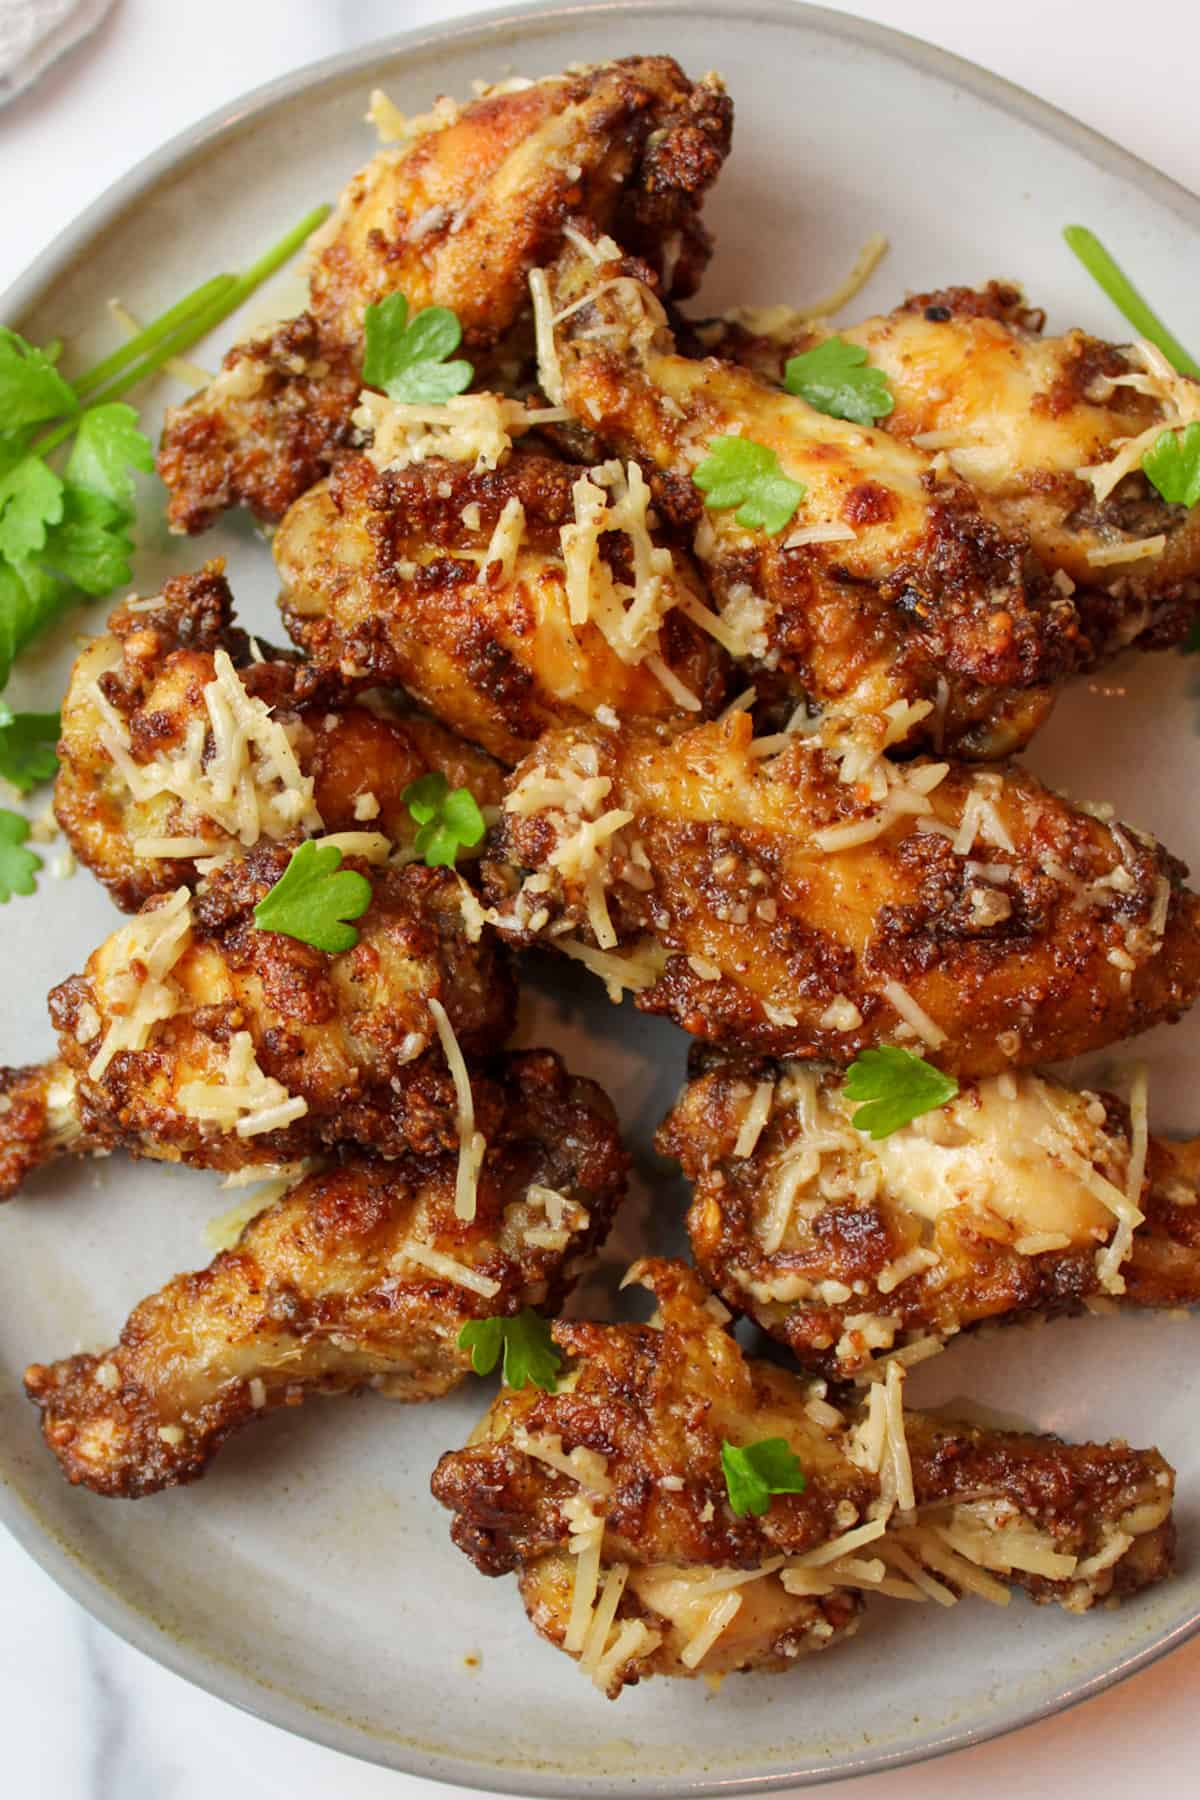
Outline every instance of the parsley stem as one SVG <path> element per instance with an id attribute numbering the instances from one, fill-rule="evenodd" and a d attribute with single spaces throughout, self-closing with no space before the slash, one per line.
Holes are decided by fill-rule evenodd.
<path id="1" fill-rule="evenodd" d="M 1093 232 L 1084 226 L 1070 225 L 1063 228 L 1064 240 L 1089 273 L 1139 335 L 1156 346 L 1179 373 L 1200 379 L 1200 367 L 1168 329 Z"/>
<path id="2" fill-rule="evenodd" d="M 116 376 L 182 325 L 232 288 L 238 279 L 234 274 L 222 274 L 211 278 L 176 303 L 127 342 L 72 383 L 80 399 Z"/>

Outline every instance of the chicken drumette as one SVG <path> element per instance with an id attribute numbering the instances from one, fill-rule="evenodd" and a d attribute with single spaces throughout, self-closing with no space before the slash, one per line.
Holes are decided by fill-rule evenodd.
<path id="1" fill-rule="evenodd" d="M 451 1537 L 486 1575 L 518 1572 L 525 1606 L 538 1632 L 577 1657 L 608 1696 L 653 1673 L 678 1676 L 788 1667 L 804 1651 L 824 1648 L 856 1630 L 864 1596 L 873 1592 L 948 1602 L 970 1590 L 1004 1604 L 1013 1585 L 1078 1612 L 1163 1579 L 1171 1569 L 1173 1473 L 1158 1453 L 1117 1443 L 1073 1445 L 1035 1434 L 994 1431 L 902 1410 L 898 1366 L 847 1412 L 828 1404 L 822 1387 L 769 1363 L 747 1360 L 724 1327 L 728 1317 L 685 1265 L 657 1262 L 635 1271 L 656 1295 L 660 1310 L 649 1326 L 557 1323 L 553 1335 L 572 1365 L 555 1394 L 503 1390 L 466 1449 L 444 1455 L 433 1477 L 433 1494 L 455 1513 Z M 768 1439 L 797 1459 L 803 1490 L 763 1496 L 764 1510 L 734 1514 L 723 1468 L 723 1446 L 744 1449 Z"/>
<path id="2" fill-rule="evenodd" d="M 45 1436 L 68 1478 L 107 1496 L 137 1497 L 198 1478 L 229 1435 L 280 1406 L 297 1404 L 310 1393 L 344 1393 L 368 1386 L 405 1401 L 434 1399 L 458 1385 L 470 1371 L 470 1352 L 458 1346 L 459 1331 L 472 1319 L 559 1306 L 584 1256 L 603 1240 L 624 1190 L 626 1163 L 610 1101 L 592 1082 L 572 1078 L 549 1051 L 512 1054 L 475 1085 L 475 1104 L 490 1133 L 478 1177 L 475 1214 L 469 1221 L 456 1212 L 456 1158 L 440 1148 L 385 1160 L 355 1149 L 326 1172 L 311 1173 L 248 1223 L 237 1242 L 204 1270 L 177 1277 L 135 1309 L 114 1349 L 27 1370 L 26 1389 L 43 1412 Z"/>
<path id="3" fill-rule="evenodd" d="M 804 1363 L 842 1380 L 897 1346 L 938 1344 L 971 1325 L 1113 1305 L 1184 1307 L 1200 1298 L 1200 1145 L 1146 1137 L 1141 1093 L 1132 1126 L 1128 1107 L 1112 1096 L 1076 1090 L 1038 1073 L 1005 1074 L 964 1086 L 952 1100 L 875 1141 L 856 1125 L 840 1071 L 794 1063 L 774 1064 L 709 1052 L 657 1136 L 659 1150 L 678 1159 L 695 1189 L 688 1224 L 694 1255 L 705 1278 L 728 1303 L 782 1342 Z"/>

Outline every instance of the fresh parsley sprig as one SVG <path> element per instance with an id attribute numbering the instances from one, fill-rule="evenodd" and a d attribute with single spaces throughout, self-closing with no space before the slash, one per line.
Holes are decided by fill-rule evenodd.
<path id="1" fill-rule="evenodd" d="M 61 730 L 61 722 L 59 713 L 15 713 L 0 699 L 0 777 L 24 794 L 53 777 L 57 765 L 56 746 Z"/>
<path id="2" fill-rule="evenodd" d="M 0 903 L 6 903 L 15 895 L 29 896 L 36 891 L 35 873 L 43 864 L 38 855 L 24 847 L 30 831 L 29 821 L 9 809 L 0 809 Z"/>
<path id="3" fill-rule="evenodd" d="M 463 359 L 447 361 L 461 344 L 462 333 L 458 319 L 450 309 L 439 306 L 425 307 L 409 318 L 408 300 L 402 293 L 395 293 L 364 309 L 365 347 L 362 376 L 366 384 L 379 389 L 398 402 L 442 404 L 465 389 L 473 377 L 473 366 Z"/>
<path id="4" fill-rule="evenodd" d="M 761 1516 L 767 1512 L 773 1495 L 803 1492 L 806 1486 L 806 1478 L 795 1455 L 784 1438 L 777 1436 L 739 1447 L 724 1439 L 721 1446 L 721 1461 L 730 1507 L 737 1516 Z"/>
<path id="5" fill-rule="evenodd" d="M 718 436 L 709 443 L 709 455 L 693 470 L 693 482 L 704 493 L 706 507 L 717 510 L 736 509 L 734 516 L 737 523 L 775 536 L 786 527 L 806 493 L 803 485 L 784 475 L 775 452 L 765 445 L 739 435 Z"/>
<path id="6" fill-rule="evenodd" d="M 406 787 L 401 797 L 418 829 L 413 846 L 415 854 L 430 867 L 443 866 L 453 868 L 460 848 L 473 848 L 482 840 L 486 827 L 485 820 L 470 790 L 464 787 L 452 790 L 444 773 L 433 771 L 415 780 Z"/>
<path id="7" fill-rule="evenodd" d="M 868 426 L 893 411 L 895 403 L 886 373 L 869 365 L 866 350 L 834 334 L 809 350 L 788 359 L 785 366 L 784 387 L 790 394 L 803 398 L 810 406 L 826 415 Z"/>
<path id="8" fill-rule="evenodd" d="M 895 1046 L 863 1050 L 848 1069 L 843 1091 L 847 1098 L 858 1103 L 851 1122 L 877 1142 L 924 1113 L 947 1104 L 959 1093 L 958 1081 L 911 1052 Z"/>
<path id="9" fill-rule="evenodd" d="M 484 1376 L 492 1371 L 503 1353 L 502 1377 L 506 1385 L 516 1390 L 530 1384 L 548 1393 L 555 1393 L 562 1359 L 554 1347 L 549 1323 L 533 1310 L 526 1308 L 517 1316 L 509 1318 L 494 1317 L 470 1321 L 462 1327 L 457 1340 L 458 1348 L 470 1350 L 473 1370 Z"/>
<path id="10" fill-rule="evenodd" d="M 1142 458 L 1142 468 L 1162 498 L 1169 503 L 1192 507 L 1200 503 L 1200 422 L 1192 421 L 1181 431 L 1164 430 Z"/>
<path id="11" fill-rule="evenodd" d="M 355 947 L 359 933 L 349 921 L 359 918 L 369 907 L 373 891 L 371 883 L 361 872 L 341 869 L 342 853 L 338 846 L 308 839 L 294 850 L 283 874 L 253 910 L 257 928 L 281 933 L 332 955 Z"/>

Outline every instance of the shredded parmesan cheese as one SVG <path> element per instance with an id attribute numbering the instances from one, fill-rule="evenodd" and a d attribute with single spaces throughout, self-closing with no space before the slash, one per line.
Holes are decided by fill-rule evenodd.
<path id="1" fill-rule="evenodd" d="M 154 1025 L 176 1013 L 183 997 L 170 975 L 190 941 L 191 923 L 190 892 L 180 887 L 163 904 L 145 910 L 112 936 L 105 947 L 104 968 L 93 979 L 94 996 L 111 1022 L 100 1046 L 87 1071 L 93 1082 L 101 1079 L 115 1055 L 123 1051 L 140 1050 L 146 1045 Z"/>
<path id="2" fill-rule="evenodd" d="M 308 1102 L 303 1096 L 290 1096 L 286 1088 L 273 1077 L 268 1077 L 258 1064 L 253 1039 L 248 1031 L 238 1031 L 230 1041 L 224 1066 L 214 1078 L 181 1083 L 177 1093 L 178 1104 L 185 1114 L 201 1122 L 216 1124 L 220 1130 L 233 1130 L 241 1139 L 281 1128 L 308 1114 Z"/>
<path id="3" fill-rule="evenodd" d="M 474 1103 L 469 1073 L 460 1047 L 444 1007 L 436 998 L 431 998 L 428 1003 L 455 1088 L 457 1107 L 456 1125 L 459 1141 L 459 1153 L 456 1178 L 455 1211 L 457 1218 L 472 1221 L 476 1215 L 478 1174 L 486 1151 L 486 1141 L 475 1129 Z"/>
<path id="4" fill-rule="evenodd" d="M 417 1241 L 407 1241 L 391 1260 L 393 1269 L 406 1262 L 414 1263 L 447 1280 L 486 1299 L 490 1299 L 500 1292 L 501 1283 L 486 1276 L 428 1245 Z"/>

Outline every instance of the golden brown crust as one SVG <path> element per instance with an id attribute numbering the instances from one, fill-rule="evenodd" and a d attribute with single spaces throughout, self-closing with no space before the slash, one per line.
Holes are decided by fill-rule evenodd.
<path id="1" fill-rule="evenodd" d="M 27 1370 L 26 1390 L 43 1412 L 43 1431 L 67 1478 L 108 1496 L 137 1497 L 198 1478 L 230 1434 L 279 1406 L 299 1404 L 309 1393 L 344 1393 L 369 1385 L 408 1402 L 435 1398 L 457 1386 L 470 1370 L 470 1354 L 457 1346 L 459 1331 L 472 1319 L 560 1305 L 582 1258 L 602 1242 L 624 1190 L 626 1161 L 610 1102 L 596 1084 L 571 1077 L 551 1052 L 529 1050 L 507 1058 L 477 1084 L 476 1105 L 491 1122 L 473 1222 L 455 1217 L 455 1156 L 438 1150 L 384 1161 L 359 1150 L 325 1173 L 311 1174 L 247 1224 L 236 1244 L 202 1271 L 177 1277 L 135 1309 L 113 1349 Z M 494 1289 L 481 1295 L 404 1257 L 410 1242 L 450 1258 Z M 561 1229 L 548 1234 L 545 1209 L 529 1198 L 530 1186 L 553 1189 L 566 1203 Z"/>

